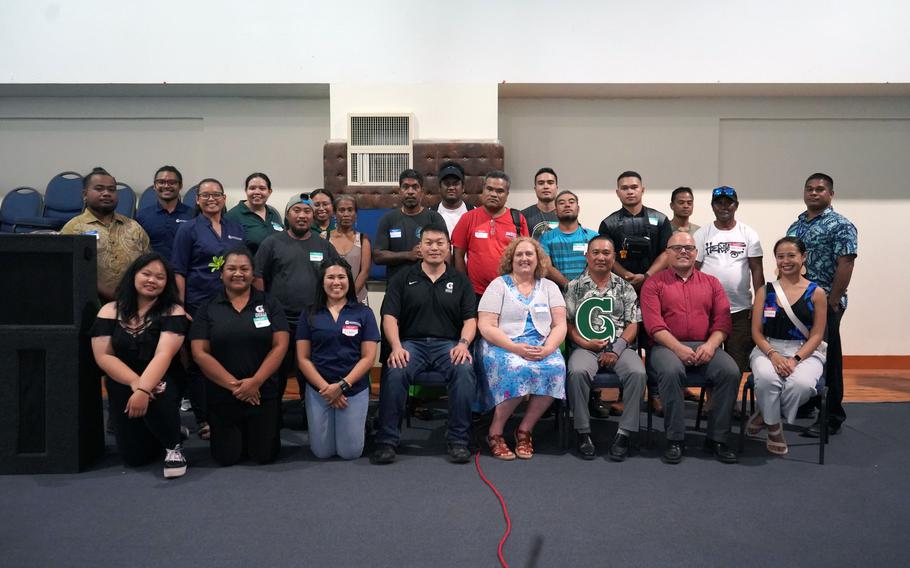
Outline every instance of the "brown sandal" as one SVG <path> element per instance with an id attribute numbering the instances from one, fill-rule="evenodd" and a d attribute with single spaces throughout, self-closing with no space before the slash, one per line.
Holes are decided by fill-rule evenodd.
<path id="1" fill-rule="evenodd" d="M 515 453 L 519 459 L 532 459 L 534 452 L 532 442 L 531 432 L 526 431 L 516 430 L 515 436 L 516 446 Z"/>
<path id="2" fill-rule="evenodd" d="M 492 456 L 495 458 L 507 461 L 515 460 L 516 454 L 508 447 L 502 435 L 491 435 L 487 437 L 487 443 L 490 449 Z"/>

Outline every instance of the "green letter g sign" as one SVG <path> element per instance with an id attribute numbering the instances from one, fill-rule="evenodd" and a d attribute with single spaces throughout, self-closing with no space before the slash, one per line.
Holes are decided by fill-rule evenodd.
<path id="1" fill-rule="evenodd" d="M 608 297 L 591 297 L 581 302 L 576 311 L 575 324 L 581 336 L 588 341 L 608 339 L 612 342 L 615 338 L 615 325 L 610 317 L 613 309 L 613 299 Z"/>

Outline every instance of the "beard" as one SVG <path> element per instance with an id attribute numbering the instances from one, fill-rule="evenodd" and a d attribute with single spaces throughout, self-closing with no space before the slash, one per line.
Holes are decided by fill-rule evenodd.
<path id="1" fill-rule="evenodd" d="M 290 225 L 289 228 L 294 235 L 299 238 L 305 237 L 310 231 L 310 226 L 306 226 L 305 228 L 301 228 L 295 225 Z"/>
<path id="2" fill-rule="evenodd" d="M 577 221 L 578 216 L 576 215 L 561 215 L 557 217 L 559 222 L 571 223 Z"/>

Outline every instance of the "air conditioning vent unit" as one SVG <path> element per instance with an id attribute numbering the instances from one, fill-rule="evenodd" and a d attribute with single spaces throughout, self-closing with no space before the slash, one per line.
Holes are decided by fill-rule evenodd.
<path id="1" fill-rule="evenodd" d="M 376 113 L 372 114 L 349 114 L 348 119 L 348 180 L 350 185 L 397 185 L 399 176 L 402 171 L 412 167 L 413 155 L 413 115 L 407 114 Z"/>

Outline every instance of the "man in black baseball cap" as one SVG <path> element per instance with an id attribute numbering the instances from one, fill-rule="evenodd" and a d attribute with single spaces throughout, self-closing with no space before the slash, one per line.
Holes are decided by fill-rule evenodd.
<path id="1" fill-rule="evenodd" d="M 458 163 L 451 161 L 445 161 L 439 169 L 438 176 L 441 200 L 438 204 L 431 208 L 436 211 L 442 216 L 451 235 L 458 221 L 464 213 L 474 208 L 463 201 L 465 173 L 463 169 Z"/>

